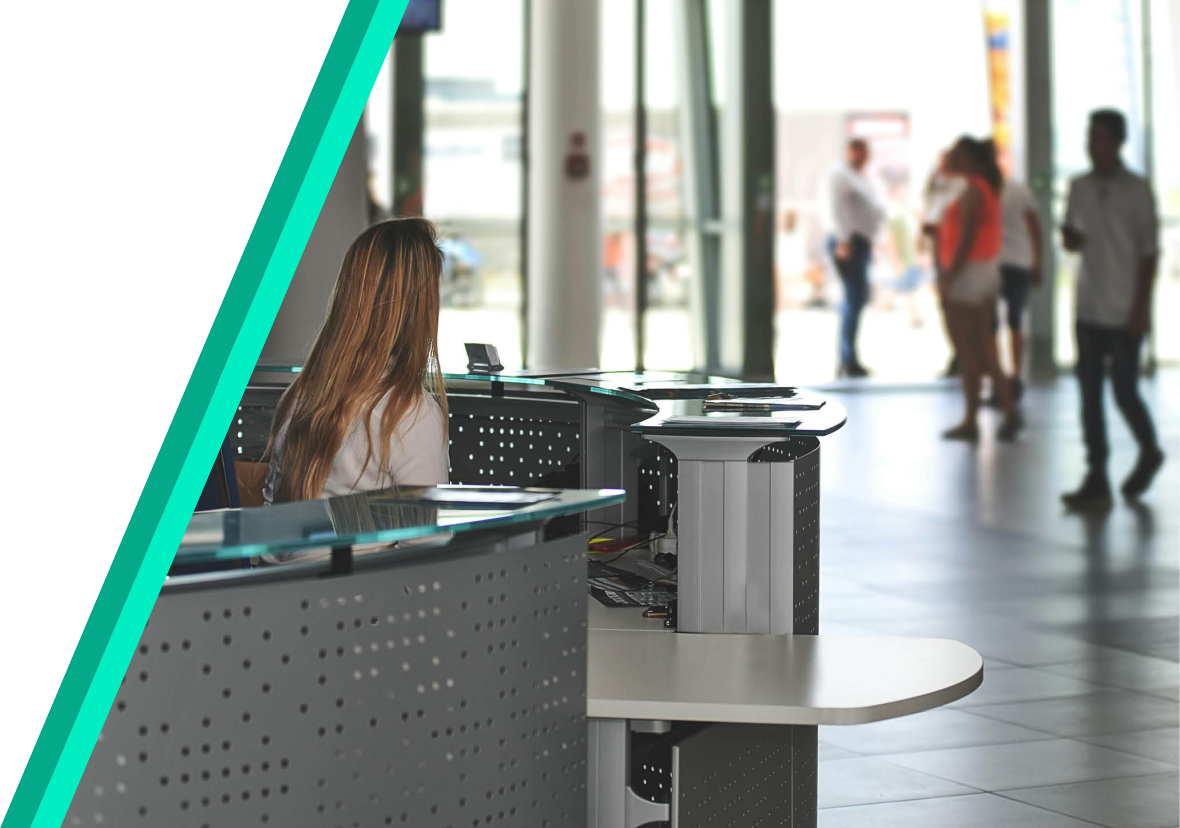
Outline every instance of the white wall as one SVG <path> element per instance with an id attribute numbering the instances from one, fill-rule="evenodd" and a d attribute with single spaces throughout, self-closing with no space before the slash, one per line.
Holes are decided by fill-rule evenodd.
<path id="1" fill-rule="evenodd" d="M 367 156 L 364 130 L 362 122 L 353 135 L 291 283 L 260 357 L 261 363 L 301 365 L 322 325 L 326 314 L 328 301 L 346 249 L 356 236 L 367 227 Z"/>

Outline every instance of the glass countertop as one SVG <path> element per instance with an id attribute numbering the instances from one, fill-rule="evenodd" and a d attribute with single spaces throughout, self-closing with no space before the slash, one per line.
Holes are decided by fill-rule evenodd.
<path id="1" fill-rule="evenodd" d="M 621 503 L 626 493 L 616 489 L 586 490 L 528 489 L 497 487 L 441 486 L 437 487 L 398 487 L 343 496 L 271 506 L 198 513 L 193 515 L 174 561 L 183 564 L 268 556 L 289 556 L 297 560 L 300 554 L 337 547 L 381 544 L 537 522 Z"/>
<path id="2" fill-rule="evenodd" d="M 655 415 L 632 426 L 639 433 L 719 434 L 729 432 L 776 435 L 789 432 L 793 435 L 822 436 L 834 432 L 846 423 L 847 411 L 829 398 L 819 410 L 802 411 L 791 410 L 766 413 L 706 411 L 702 408 L 704 398 L 715 391 L 725 390 L 744 398 L 803 396 L 812 399 L 824 399 L 819 395 L 799 388 L 771 383 L 745 383 L 739 380 L 698 373 L 613 371 L 582 369 L 559 371 L 538 369 L 489 373 L 443 373 L 443 379 L 451 381 L 476 381 L 511 384 L 541 385 L 576 395 L 600 395 L 612 398 L 627 408 Z M 299 366 L 259 366 L 259 372 L 299 372 Z"/>

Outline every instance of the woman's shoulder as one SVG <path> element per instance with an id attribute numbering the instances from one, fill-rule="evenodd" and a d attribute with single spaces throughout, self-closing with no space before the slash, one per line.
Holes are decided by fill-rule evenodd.
<path id="1" fill-rule="evenodd" d="M 409 428 L 420 429 L 427 429 L 442 434 L 445 430 L 445 418 L 441 407 L 435 396 L 424 389 L 413 408 L 407 412 L 407 419 Z"/>
<path id="2" fill-rule="evenodd" d="M 394 440 L 427 439 L 434 433 L 441 438 L 446 431 L 443 411 L 435 397 L 424 388 L 405 410 L 394 432 Z M 390 397 L 387 393 L 374 408 L 372 419 L 375 429 L 380 421 Z"/>

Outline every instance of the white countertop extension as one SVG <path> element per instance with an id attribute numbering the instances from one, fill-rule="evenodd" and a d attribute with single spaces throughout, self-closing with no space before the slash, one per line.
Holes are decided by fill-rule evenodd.
<path id="1" fill-rule="evenodd" d="M 588 670 L 588 716 L 610 718 L 808 725 L 843 725 L 865 723 L 907 715 L 947 704 L 972 692 L 982 682 L 983 658 L 964 643 L 942 639 L 833 636 L 670 633 L 658 621 L 643 619 L 637 610 L 603 608 L 591 600 Z"/>

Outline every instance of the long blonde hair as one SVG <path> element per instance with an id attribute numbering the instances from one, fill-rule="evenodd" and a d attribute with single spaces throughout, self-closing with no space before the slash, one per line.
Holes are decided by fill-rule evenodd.
<path id="1" fill-rule="evenodd" d="M 380 222 L 362 233 L 348 248 L 332 294 L 327 317 L 301 372 L 282 396 L 275 412 L 266 456 L 271 457 L 282 431 L 276 503 L 319 498 L 337 453 L 359 418 L 364 425 L 370 453 L 384 469 L 388 461 L 391 441 L 402 419 L 430 394 L 439 403 L 446 424 L 446 400 L 436 353 L 442 262 L 435 225 L 419 217 Z M 388 395 L 377 436 L 372 433 L 371 420 L 376 406 Z"/>

